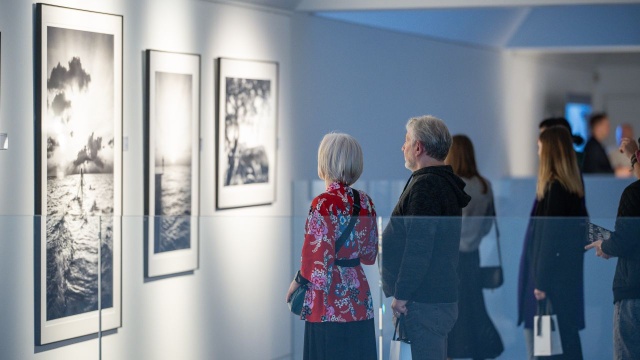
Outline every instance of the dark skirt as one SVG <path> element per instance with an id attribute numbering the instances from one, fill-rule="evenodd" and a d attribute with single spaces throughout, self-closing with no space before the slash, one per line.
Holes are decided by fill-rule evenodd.
<path id="1" fill-rule="evenodd" d="M 336 322 L 305 322 L 304 351 L 304 360 L 376 360 L 377 357 L 374 320 L 370 320 L 340 323 Z"/>
<path id="2" fill-rule="evenodd" d="M 504 349 L 500 336 L 487 313 L 480 281 L 480 268 L 479 251 L 467 252 L 460 252 L 458 270 L 459 280 L 458 318 L 454 327 L 448 336 L 448 346 L 447 353 L 449 358 L 493 359 L 500 355 Z"/>

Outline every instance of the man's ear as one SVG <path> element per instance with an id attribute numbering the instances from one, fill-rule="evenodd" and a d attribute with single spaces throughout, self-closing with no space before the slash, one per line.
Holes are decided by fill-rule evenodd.
<path id="1" fill-rule="evenodd" d="M 418 155 L 424 152 L 424 147 L 421 142 L 416 140 L 414 144 L 413 148 L 418 154 Z"/>

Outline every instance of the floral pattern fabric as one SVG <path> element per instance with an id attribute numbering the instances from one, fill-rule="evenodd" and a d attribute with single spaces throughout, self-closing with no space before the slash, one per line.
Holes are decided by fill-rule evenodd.
<path id="1" fill-rule="evenodd" d="M 348 322 L 372 319 L 374 315 L 372 295 L 362 266 L 350 267 L 335 266 L 335 243 L 349 224 L 353 210 L 353 191 L 358 191 L 335 181 L 320 195 L 313 199 L 305 227 L 305 237 L 302 250 L 301 275 L 310 281 L 300 319 L 312 322 Z M 364 192 L 359 191 L 361 211 L 351 234 L 340 249 L 337 258 L 346 260 L 359 258 L 361 264 L 370 265 L 375 263 L 378 250 L 378 234 L 375 209 L 371 200 Z"/>

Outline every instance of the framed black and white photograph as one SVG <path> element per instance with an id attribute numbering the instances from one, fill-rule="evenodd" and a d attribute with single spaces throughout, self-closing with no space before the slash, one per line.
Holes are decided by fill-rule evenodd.
<path id="1" fill-rule="evenodd" d="M 199 160 L 200 56 L 196 55 L 147 50 L 146 55 L 147 81 L 147 117 L 145 125 L 145 214 L 148 218 L 145 240 L 146 260 L 146 276 L 153 277 L 179 273 L 198 269 Z"/>
<path id="2" fill-rule="evenodd" d="M 217 114 L 217 164 L 216 168 L 217 184 L 217 208 L 221 209 L 268 204 L 275 202 L 277 129 L 278 77 L 278 64 L 274 62 L 249 61 L 220 58 L 216 61 L 217 73 L 216 82 L 217 96 L 216 100 Z"/>
<path id="3" fill-rule="evenodd" d="M 36 153 L 35 210 L 36 216 L 36 344 L 46 344 L 121 327 L 122 127 L 122 45 L 123 16 L 36 4 L 36 52 L 35 56 L 36 88 L 35 104 L 36 110 L 35 132 Z"/>

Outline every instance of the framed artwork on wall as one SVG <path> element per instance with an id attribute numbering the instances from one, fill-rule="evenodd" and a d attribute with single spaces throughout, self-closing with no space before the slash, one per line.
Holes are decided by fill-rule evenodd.
<path id="1" fill-rule="evenodd" d="M 216 102 L 217 115 L 216 124 L 218 141 L 216 150 L 217 208 L 221 209 L 268 204 L 275 202 L 277 130 L 278 74 L 278 64 L 274 62 L 265 62 L 219 58 L 216 62 L 216 87 L 217 91 Z"/>
<path id="2" fill-rule="evenodd" d="M 36 227 L 35 236 L 36 268 L 36 344 L 45 344 L 121 327 L 122 130 L 122 50 L 123 16 L 114 15 L 41 4 L 36 4 L 35 101 L 36 112 L 35 127 L 36 160 L 35 201 Z"/>
<path id="3" fill-rule="evenodd" d="M 200 144 L 199 136 L 200 102 L 200 55 L 195 55 L 146 50 L 147 81 L 146 86 L 146 105 L 147 115 L 145 123 L 145 214 L 148 218 L 145 240 L 146 264 L 146 277 L 152 277 L 179 273 L 198 269 L 199 158 Z"/>

